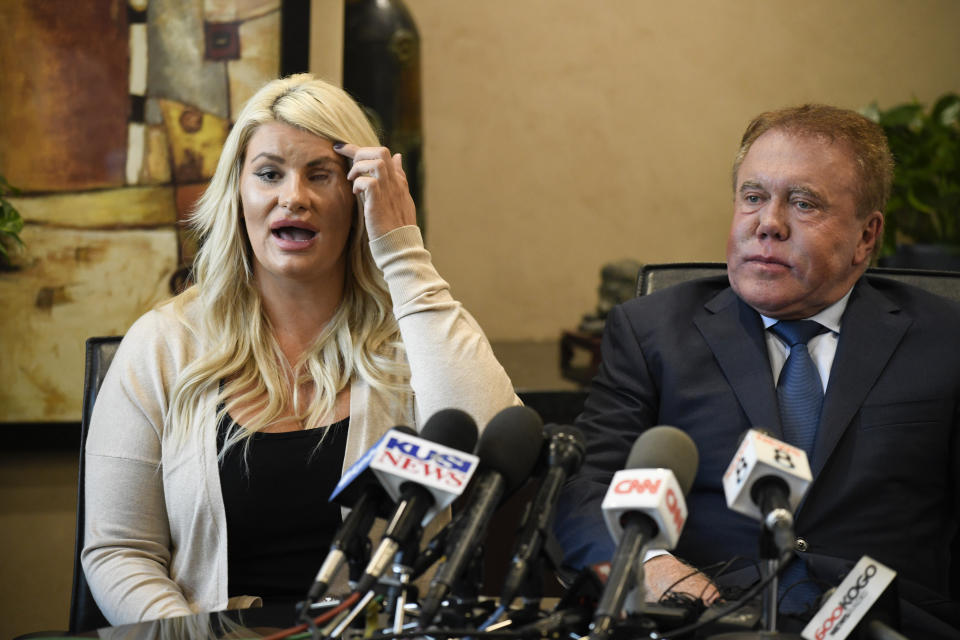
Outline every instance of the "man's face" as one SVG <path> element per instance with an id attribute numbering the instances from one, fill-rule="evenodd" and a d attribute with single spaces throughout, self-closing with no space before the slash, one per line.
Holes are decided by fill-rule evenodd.
<path id="1" fill-rule="evenodd" d="M 811 316 L 840 299 L 866 269 L 875 243 L 882 228 L 882 214 L 875 211 L 862 218 L 857 216 L 855 188 L 858 180 L 854 158 L 844 147 L 818 137 L 798 135 L 772 130 L 760 136 L 750 148 L 737 173 L 734 213 L 727 245 L 728 272 L 732 288 L 748 304 L 764 315 L 780 319 L 797 319 Z"/>

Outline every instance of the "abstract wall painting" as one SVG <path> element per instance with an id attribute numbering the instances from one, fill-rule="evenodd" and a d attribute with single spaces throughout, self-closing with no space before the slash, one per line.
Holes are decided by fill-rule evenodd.
<path id="1" fill-rule="evenodd" d="M 182 223 L 213 173 L 222 144 L 240 107 L 260 85 L 279 74 L 281 0 L 5 0 L 0 3 L 0 24 L 6 25 L 0 43 L 0 173 L 23 193 L 14 202 L 27 223 L 21 235 L 26 245 L 15 270 L 0 271 L 0 423 L 77 421 L 80 415 L 84 342 L 89 336 L 123 334 L 137 317 L 171 295 L 170 279 L 180 266 L 191 262 L 196 245 Z"/>

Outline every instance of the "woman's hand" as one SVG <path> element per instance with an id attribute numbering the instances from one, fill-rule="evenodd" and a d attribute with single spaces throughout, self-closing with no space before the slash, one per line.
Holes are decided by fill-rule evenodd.
<path id="1" fill-rule="evenodd" d="M 409 191 L 408 183 L 401 162 L 400 154 L 391 155 L 386 147 L 361 147 L 346 143 L 335 143 L 334 150 L 338 153 L 353 160 L 352 166 L 348 172 L 347 179 L 352 182 L 352 192 L 360 197 L 364 205 L 365 221 L 369 238 L 373 240 L 399 227 L 416 224 L 416 209 Z"/>

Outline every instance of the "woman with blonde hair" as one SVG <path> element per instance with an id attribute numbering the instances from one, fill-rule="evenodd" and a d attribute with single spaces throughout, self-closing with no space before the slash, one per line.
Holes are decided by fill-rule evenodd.
<path id="1" fill-rule="evenodd" d="M 140 318 L 125 336 L 99 393 L 86 446 L 86 527 L 82 563 L 97 603 L 112 624 L 246 606 L 258 601 L 294 602 L 304 595 L 340 521 L 340 510 L 325 500 L 341 474 L 389 428 L 398 424 L 419 425 L 440 408 L 460 407 L 483 426 L 500 408 L 520 402 L 478 325 L 450 293 L 423 246 L 400 157 L 382 148 L 359 106 L 340 89 L 304 74 L 269 82 L 246 104 L 226 142 L 215 173 L 191 220 L 202 241 L 195 263 L 195 286 Z"/>

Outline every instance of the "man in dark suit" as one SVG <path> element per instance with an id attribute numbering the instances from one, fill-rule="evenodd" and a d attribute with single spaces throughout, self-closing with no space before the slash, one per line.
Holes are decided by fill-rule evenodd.
<path id="1" fill-rule="evenodd" d="M 884 209 L 892 177 L 892 160 L 882 129 L 857 113 L 816 104 L 759 115 L 745 131 L 734 167 L 734 213 L 727 246 L 728 277 L 693 281 L 627 302 L 609 313 L 603 341 L 602 364 L 578 424 L 589 439 L 585 466 L 566 488 L 555 529 L 572 566 L 608 561 L 615 547 L 603 525 L 600 504 L 613 473 L 623 467 L 630 447 L 642 430 L 665 423 L 685 430 L 696 442 L 700 455 L 698 473 L 688 501 L 689 519 L 674 555 L 653 556 L 644 564 L 649 601 L 692 571 L 681 559 L 700 569 L 736 557 L 756 560 L 760 524 L 727 509 L 720 481 L 744 430 L 761 427 L 780 440 L 802 439 L 781 415 L 777 384 L 795 348 L 777 334 L 792 321 L 806 319 L 820 323 L 805 347 L 822 402 L 807 442 L 791 442 L 808 450 L 814 480 L 796 515 L 796 558 L 802 573 L 821 585 L 836 584 L 864 553 L 897 570 L 905 627 L 927 637 L 953 637 L 950 627 L 958 624 L 956 603 L 950 602 L 950 544 L 957 532 L 960 491 L 960 305 L 890 280 L 863 276 L 882 234 Z M 709 579 L 699 573 L 677 588 L 710 601 L 717 595 Z"/>

